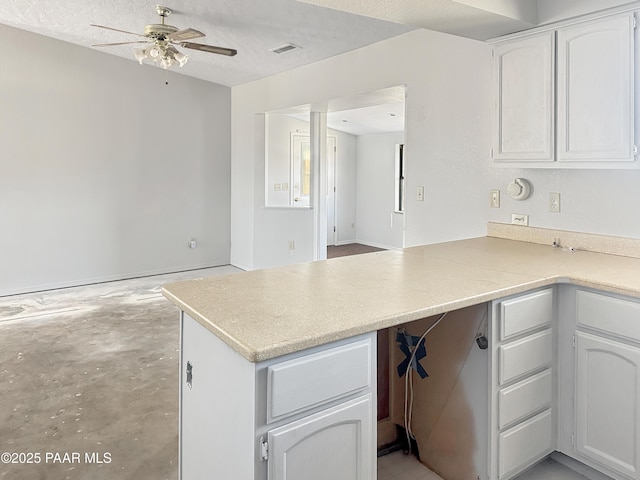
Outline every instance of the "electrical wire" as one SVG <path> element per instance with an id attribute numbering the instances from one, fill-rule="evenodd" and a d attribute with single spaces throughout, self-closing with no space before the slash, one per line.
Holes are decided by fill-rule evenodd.
<path id="1" fill-rule="evenodd" d="M 404 417 L 404 424 L 408 447 L 408 453 L 411 454 L 411 439 L 416 440 L 411 428 L 413 404 L 413 391 L 412 370 L 411 366 L 415 358 L 418 347 L 422 341 L 426 341 L 426 337 L 440 322 L 449 312 L 445 312 L 425 331 L 416 345 L 409 360 L 409 365 L 405 377 Z M 485 310 L 477 330 L 474 339 L 478 336 L 485 326 L 488 318 L 488 310 Z M 473 341 L 465 358 L 468 358 L 470 352 L 473 347 Z M 447 396 L 447 402 L 453 388 L 453 386 Z M 457 379 L 460 376 L 460 372 L 458 372 Z M 463 366 L 459 368 L 462 370 Z"/>
<path id="2" fill-rule="evenodd" d="M 423 334 L 415 346 L 410 357 L 408 367 L 405 376 L 404 416 L 404 426 L 407 439 L 408 449 L 409 453 L 411 453 L 411 439 L 415 440 L 411 427 L 413 404 L 413 395 L 412 366 L 419 346 L 425 339 L 428 334 L 444 319 L 448 312 L 444 312 Z"/>

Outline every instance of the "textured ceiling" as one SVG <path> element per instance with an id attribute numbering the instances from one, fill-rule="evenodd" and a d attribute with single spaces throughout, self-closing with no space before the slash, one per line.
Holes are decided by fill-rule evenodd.
<path id="1" fill-rule="evenodd" d="M 208 36 L 195 42 L 238 49 L 236 58 L 189 50 L 190 62 L 178 72 L 231 87 L 278 73 L 405 33 L 415 28 L 425 28 L 481 40 L 533 27 L 538 23 L 624 3 L 629 0 L 155 0 L 170 2 L 165 5 L 175 11 L 166 22 L 181 29 L 191 27 L 202 31 Z M 0 23 L 91 48 L 92 44 L 138 40 L 136 36 L 90 27 L 94 23 L 141 34 L 146 23 L 158 23 L 154 2 L 146 0 L 0 0 Z M 133 45 L 101 48 L 105 52 L 132 60 Z M 279 55 L 268 50 L 286 43 L 292 43 L 303 48 Z"/>
<path id="2" fill-rule="evenodd" d="M 238 56 L 228 57 L 190 50 L 183 51 L 191 56 L 189 62 L 179 73 L 230 86 L 238 85 L 323 59 L 404 33 L 416 28 L 329 9 L 292 0 L 167 0 L 166 6 L 174 11 L 166 22 L 180 29 L 190 27 L 204 32 L 207 36 L 194 42 L 238 49 Z M 91 48 L 91 44 L 132 41 L 139 40 L 137 36 L 91 27 L 91 23 L 108 26 L 131 32 L 142 32 L 146 24 L 160 22 L 155 10 L 156 3 L 142 0 L 6 0 L 0 2 L 0 23 Z M 135 44 L 99 49 L 105 52 L 134 60 L 132 54 Z M 268 50 L 289 42 L 303 48 L 279 55 Z"/>

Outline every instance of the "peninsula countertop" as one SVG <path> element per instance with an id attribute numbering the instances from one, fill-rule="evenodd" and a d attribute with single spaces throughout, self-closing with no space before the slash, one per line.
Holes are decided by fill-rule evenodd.
<path id="1" fill-rule="evenodd" d="M 640 298 L 640 258 L 636 258 L 577 250 L 571 251 L 551 246 L 490 237 L 472 239 L 344 257 L 321 261 L 180 282 L 164 286 L 163 295 L 252 363 L 258 362 L 315 346 L 481 303 L 557 283 L 569 283 Z"/>

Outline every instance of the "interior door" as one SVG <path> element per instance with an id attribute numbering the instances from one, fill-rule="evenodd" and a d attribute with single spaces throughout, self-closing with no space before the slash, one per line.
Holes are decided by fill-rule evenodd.
<path id="1" fill-rule="evenodd" d="M 337 223 L 336 206 L 337 202 L 336 185 L 336 172 L 337 150 L 337 142 L 336 137 L 327 137 L 327 169 L 328 173 L 327 180 L 327 246 L 334 245 L 337 243 Z"/>

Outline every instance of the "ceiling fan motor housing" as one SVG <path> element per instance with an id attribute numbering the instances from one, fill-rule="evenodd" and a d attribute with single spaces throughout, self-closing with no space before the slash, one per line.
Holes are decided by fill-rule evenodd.
<path id="1" fill-rule="evenodd" d="M 144 32 L 144 36 L 151 38 L 155 40 L 166 40 L 167 35 L 174 33 L 178 31 L 178 28 L 170 25 L 156 24 L 150 24 L 145 26 Z"/>

